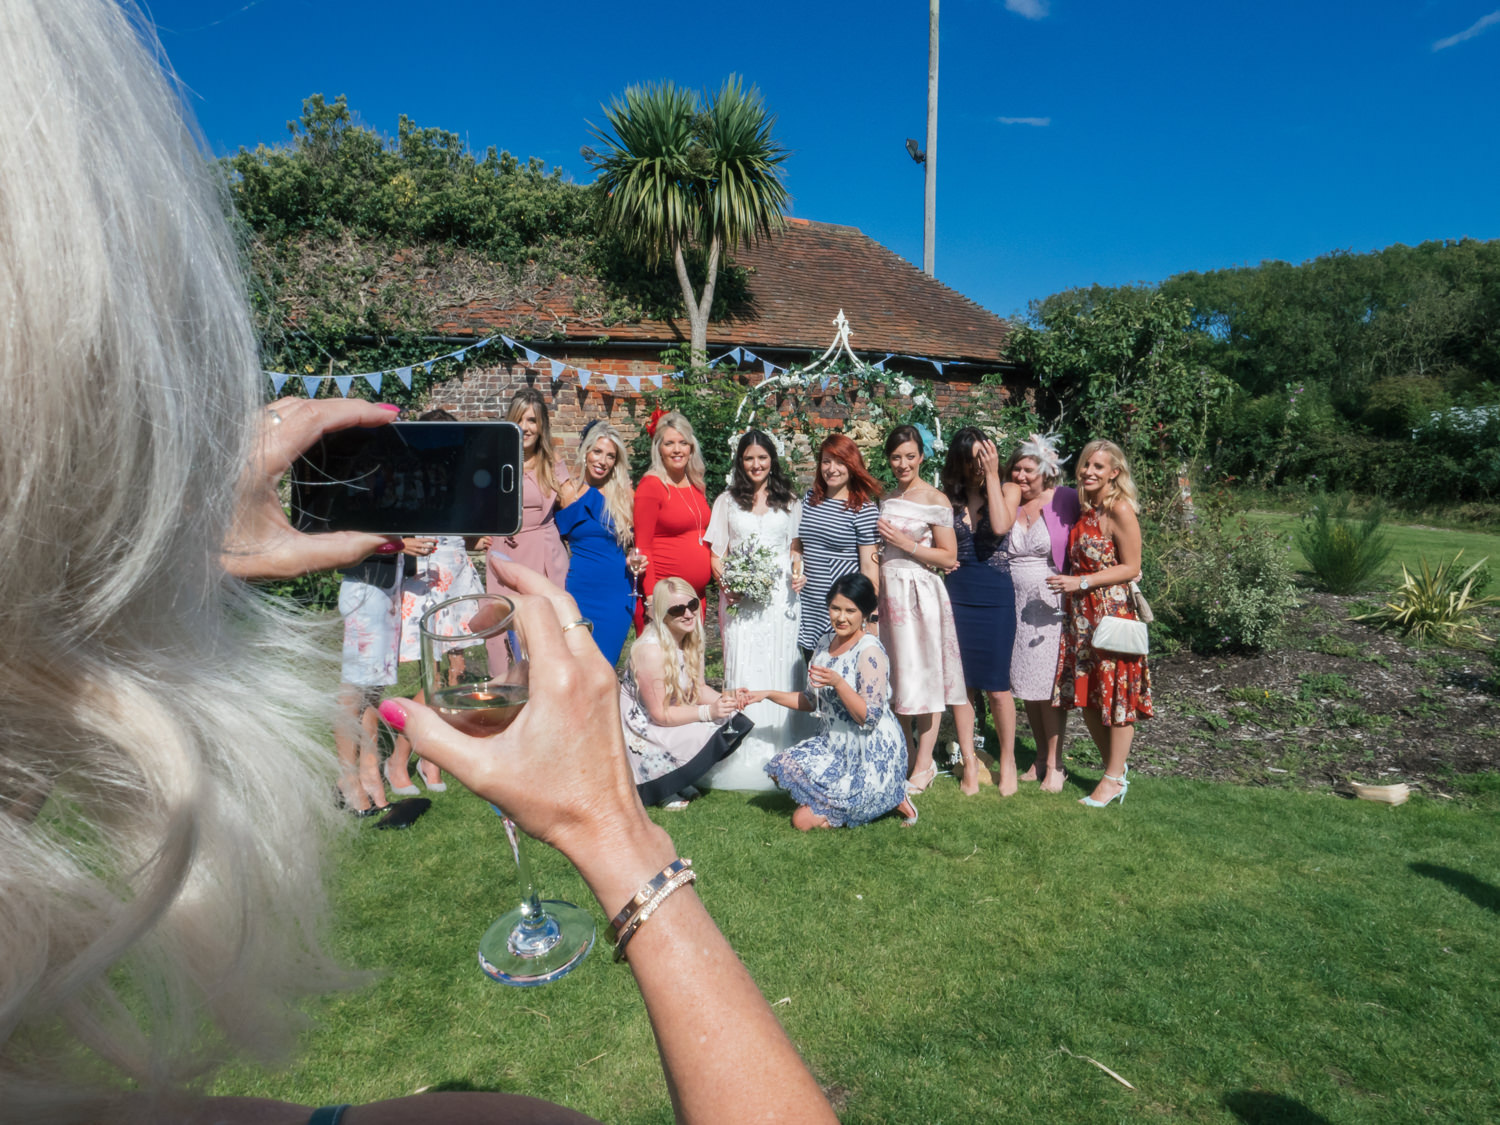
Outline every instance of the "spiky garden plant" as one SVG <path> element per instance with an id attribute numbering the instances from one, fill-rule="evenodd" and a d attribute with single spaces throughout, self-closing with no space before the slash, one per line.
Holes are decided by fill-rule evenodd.
<path id="1" fill-rule="evenodd" d="M 1382 629 L 1395 628 L 1404 635 L 1424 639 L 1430 638 L 1446 644 L 1470 644 L 1494 639 L 1480 631 L 1474 617 L 1478 610 L 1500 603 L 1500 596 L 1475 596 L 1473 592 L 1487 559 L 1482 559 L 1460 572 L 1458 568 L 1463 551 L 1452 558 L 1431 568 L 1424 555 L 1420 559 L 1419 573 L 1415 576 L 1402 564 L 1403 581 L 1393 592 L 1391 600 L 1372 612 L 1351 618 L 1356 621 L 1373 624 Z"/>

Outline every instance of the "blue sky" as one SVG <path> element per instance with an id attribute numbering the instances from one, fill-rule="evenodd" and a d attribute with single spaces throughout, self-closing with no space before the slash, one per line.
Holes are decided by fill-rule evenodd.
<path id="1" fill-rule="evenodd" d="M 1430 0 L 1284 4 L 1023 0 L 948 0 L 942 5 L 937 277 L 1003 316 L 1066 286 L 1160 279 L 1176 272 L 1463 236 L 1500 238 L 1500 0 Z M 919 265 L 922 253 L 922 172 L 903 151 L 905 137 L 925 138 L 927 5 L 923 0 L 679 5 L 461 3 L 456 0 L 159 0 L 148 8 L 214 151 L 281 142 L 308 94 L 345 95 L 363 123 L 394 135 L 398 114 L 461 133 L 477 151 L 491 145 L 544 160 L 582 181 L 593 177 L 579 153 L 602 103 L 631 83 L 668 79 L 703 89 L 736 72 L 759 86 L 779 122 L 795 216 L 854 225 Z"/>

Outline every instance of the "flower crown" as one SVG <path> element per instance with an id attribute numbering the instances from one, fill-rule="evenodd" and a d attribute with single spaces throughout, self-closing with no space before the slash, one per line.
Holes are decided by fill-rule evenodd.
<path id="1" fill-rule="evenodd" d="M 645 427 L 648 434 L 654 438 L 660 420 L 669 412 L 659 407 L 654 409 Z"/>

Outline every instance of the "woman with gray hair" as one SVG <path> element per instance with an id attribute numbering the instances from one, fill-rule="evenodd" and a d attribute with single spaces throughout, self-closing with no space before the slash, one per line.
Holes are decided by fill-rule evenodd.
<path id="1" fill-rule="evenodd" d="M 0 599 L 6 623 L 0 670 L 8 730 L 0 748 L 0 1122 L 209 1122 L 274 1125 L 308 1122 L 309 1107 L 257 1099 L 208 1099 L 192 1092 L 227 1057 L 283 1055 L 305 1020 L 297 1001 L 348 979 L 317 947 L 325 926 L 324 857 L 329 836 L 348 824 L 328 799 L 336 771 L 326 741 L 333 668 L 308 620 L 242 581 L 352 564 L 388 541 L 379 535 L 299 535 L 277 500 L 277 484 L 298 455 L 329 430 L 387 423 L 392 413 L 361 401 L 281 400 L 268 409 L 248 306 L 214 168 L 196 149 L 145 19 L 109 0 L 4 0 L 0 21 L 0 408 L 10 427 L 0 450 Z M 577 862 L 607 916 L 629 913 L 631 897 L 676 851 L 641 808 L 626 764 L 611 671 L 583 630 L 563 628 L 578 612 L 568 595 L 520 567 L 504 567 L 532 656 L 549 669 L 511 729 L 489 740 L 463 737 L 418 703 L 384 703 L 387 720 L 411 734 L 418 750 Z M 768 1006 L 689 886 L 682 885 L 631 933 L 627 962 L 644 995 L 680 1120 L 835 1120 Z M 524 1097 L 453 1092 L 359 1108 L 347 1122 L 576 1121 L 577 1115 Z"/>
<path id="2" fill-rule="evenodd" d="M 1020 503 L 1008 540 L 1017 621 L 1011 660 L 1012 694 L 1023 702 L 1036 747 L 1036 760 L 1019 780 L 1038 780 L 1046 792 L 1061 793 L 1066 777 L 1059 761 L 1065 731 L 1066 711 L 1051 704 L 1064 618 L 1061 595 L 1048 587 L 1047 578 L 1065 572 L 1069 535 L 1080 514 L 1076 489 L 1059 486 L 1062 470 L 1056 435 L 1032 434 L 1010 456 L 1004 476 L 1020 487 Z"/>

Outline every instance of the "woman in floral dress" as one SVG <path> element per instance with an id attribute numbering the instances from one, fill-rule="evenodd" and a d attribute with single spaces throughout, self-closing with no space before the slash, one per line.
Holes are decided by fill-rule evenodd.
<path id="1" fill-rule="evenodd" d="M 815 711 L 822 725 L 821 732 L 786 749 L 771 760 L 765 770 L 798 804 L 791 823 L 800 830 L 859 825 L 897 809 L 907 825 L 916 823 L 918 813 L 904 789 L 905 741 L 889 707 L 889 663 L 880 642 L 865 632 L 865 620 L 878 604 L 875 589 L 866 577 L 855 572 L 834 581 L 827 601 L 832 627 L 822 638 L 809 669 L 809 692 L 750 690 L 744 698 L 756 704 L 766 700 L 796 711 Z"/>
<path id="2" fill-rule="evenodd" d="M 719 616 L 723 644 L 724 682 L 728 691 L 752 685 L 783 691 L 799 691 L 805 681 L 797 643 L 800 615 L 797 594 L 805 581 L 792 553 L 802 508 L 783 472 L 772 438 L 761 430 L 750 429 L 739 439 L 729 488 L 716 499 L 705 538 L 710 550 L 711 569 L 721 590 Z M 733 754 L 713 767 L 701 780 L 704 787 L 733 790 L 766 790 L 774 788 L 764 770 L 771 757 L 806 734 L 795 716 L 767 702 L 745 710 L 756 727 Z M 764 546 L 775 559 L 776 579 L 770 598 L 757 602 L 726 589 L 724 566 L 732 551 Z"/>
<path id="3" fill-rule="evenodd" d="M 1047 586 L 1064 594 L 1065 621 L 1053 698 L 1054 707 L 1078 707 L 1104 761 L 1104 776 L 1083 804 L 1099 808 L 1118 798 L 1122 803 L 1129 785 L 1127 760 L 1136 719 L 1153 717 L 1147 658 L 1097 650 L 1091 644 L 1094 629 L 1105 616 L 1136 619 L 1127 586 L 1140 572 L 1141 542 L 1136 489 L 1122 450 L 1112 442 L 1095 440 L 1084 447 L 1079 459 L 1078 476 L 1081 514 L 1069 537 L 1069 573 L 1049 577 Z"/>
<path id="4" fill-rule="evenodd" d="M 900 717 L 912 751 L 909 792 L 920 793 L 930 785 L 937 772 L 933 757 L 941 712 L 948 706 L 969 707 L 951 603 L 940 573 L 955 566 L 957 558 L 952 506 L 946 496 L 920 479 L 923 451 L 922 435 L 911 425 L 901 425 L 891 432 L 884 449 L 898 489 L 883 502 L 877 528 L 882 540 L 879 636 L 891 660 L 891 707 Z"/>

